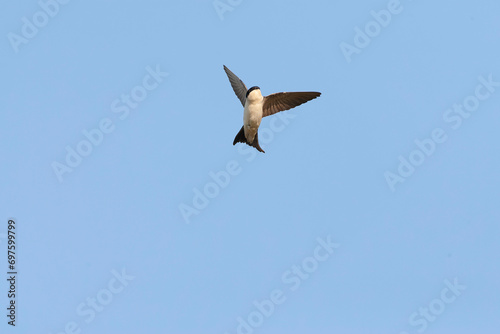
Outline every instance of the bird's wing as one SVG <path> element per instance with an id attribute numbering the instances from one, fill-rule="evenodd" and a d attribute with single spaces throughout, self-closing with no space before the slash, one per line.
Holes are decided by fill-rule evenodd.
<path id="1" fill-rule="evenodd" d="M 263 117 L 275 114 L 275 113 L 293 108 L 311 100 L 321 95 L 321 93 L 317 92 L 282 92 L 269 95 L 264 98 L 263 111 Z"/>
<path id="2" fill-rule="evenodd" d="M 232 87 L 236 95 L 240 100 L 243 106 L 245 105 L 247 88 L 246 87 L 242 80 L 240 79 L 224 65 L 224 69 L 228 77 Z"/>

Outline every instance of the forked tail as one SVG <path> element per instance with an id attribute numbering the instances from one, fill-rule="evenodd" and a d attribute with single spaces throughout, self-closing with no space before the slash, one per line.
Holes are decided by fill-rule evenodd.
<path id="1" fill-rule="evenodd" d="M 234 145 L 239 142 L 244 143 L 245 143 L 250 146 L 254 147 L 259 151 L 263 153 L 265 153 L 265 152 L 260 146 L 258 142 L 258 131 L 256 134 L 254 139 L 252 143 L 249 143 L 246 138 L 245 135 L 244 131 L 244 127 L 243 126 L 236 136 L 233 142 L 233 146 Z"/>

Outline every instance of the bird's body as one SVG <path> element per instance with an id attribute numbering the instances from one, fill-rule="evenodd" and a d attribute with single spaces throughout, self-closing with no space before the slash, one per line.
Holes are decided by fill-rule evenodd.
<path id="1" fill-rule="evenodd" d="M 252 143 L 258 131 L 263 115 L 263 101 L 264 99 L 261 93 L 260 89 L 255 89 L 249 93 L 245 101 L 243 120 L 245 137 L 248 142 Z"/>
<path id="2" fill-rule="evenodd" d="M 244 107 L 243 125 L 233 141 L 233 145 L 239 142 L 245 143 L 254 147 L 261 152 L 265 153 L 259 145 L 258 140 L 258 129 L 261 123 L 262 118 L 284 110 L 288 110 L 315 98 L 322 94 L 318 92 L 285 92 L 272 94 L 264 97 L 261 92 L 260 88 L 256 86 L 247 89 L 244 83 L 224 65 L 224 69 L 228 77 L 232 87 L 235 93 Z"/>

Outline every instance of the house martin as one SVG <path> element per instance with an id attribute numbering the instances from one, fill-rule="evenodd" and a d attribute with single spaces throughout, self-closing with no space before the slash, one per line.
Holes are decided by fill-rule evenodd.
<path id="1" fill-rule="evenodd" d="M 236 95 L 241 102 L 244 108 L 243 121 L 243 125 L 233 141 L 233 145 L 240 142 L 256 148 L 259 151 L 265 153 L 258 143 L 258 131 L 262 118 L 283 111 L 293 108 L 320 96 L 321 92 L 283 92 L 271 94 L 267 96 L 263 96 L 259 87 L 255 85 L 248 90 L 241 79 L 240 79 L 224 65 L 224 70 L 228 77 L 232 87 Z"/>

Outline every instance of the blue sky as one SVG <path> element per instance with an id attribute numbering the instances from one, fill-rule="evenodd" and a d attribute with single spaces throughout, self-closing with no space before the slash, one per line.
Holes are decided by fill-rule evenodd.
<path id="1" fill-rule="evenodd" d="M 5 3 L 0 17 L 2 72 L 0 234 L 2 273 L 6 276 L 7 221 L 14 217 L 17 229 L 16 328 L 7 324 L 8 282 L 2 278 L 2 332 L 33 333 L 264 333 L 496 333 L 500 324 L 499 257 L 500 113 L 500 3 L 496 1 L 307 1 L 92 1 L 35 0 Z M 321 97 L 294 109 L 263 119 L 259 139 L 265 154 L 233 141 L 242 124 L 243 111 L 222 68 L 225 64 L 249 86 L 259 85 L 264 95 L 282 91 L 320 91 Z"/>

